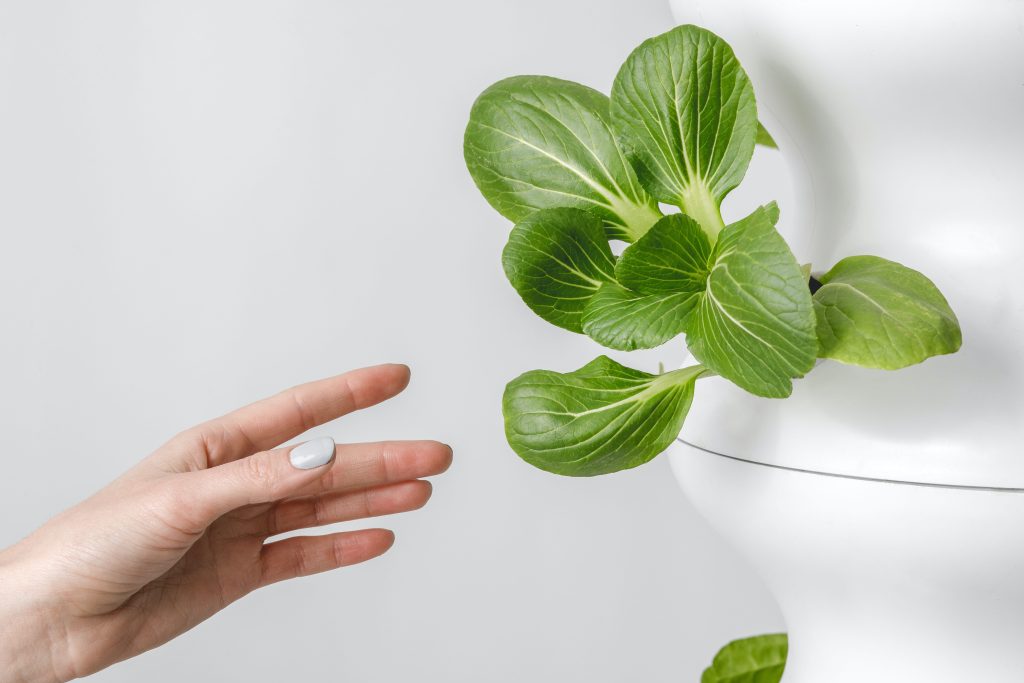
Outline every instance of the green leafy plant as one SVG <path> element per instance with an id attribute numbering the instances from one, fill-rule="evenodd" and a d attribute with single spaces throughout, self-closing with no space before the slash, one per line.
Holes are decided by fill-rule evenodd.
<path id="1" fill-rule="evenodd" d="M 615 78 L 610 97 L 580 84 L 543 76 L 517 76 L 500 81 L 484 91 L 474 103 L 463 142 L 467 167 L 481 193 L 498 212 L 515 223 L 502 256 L 505 273 L 526 304 L 544 320 L 616 350 L 652 349 L 682 335 L 698 364 L 656 376 L 638 371 L 601 356 L 574 372 L 530 371 L 508 383 L 502 403 L 508 442 L 524 460 L 542 469 L 563 475 L 592 476 L 639 466 L 663 451 L 680 432 L 700 378 L 717 375 L 758 396 L 783 399 L 820 358 L 893 371 L 960 348 L 961 332 L 955 315 L 935 285 L 917 270 L 874 256 L 850 256 L 814 280 L 776 229 L 781 214 L 774 201 L 753 209 L 746 218 L 727 225 L 720 212 L 723 199 L 742 181 L 757 144 L 775 148 L 777 144 L 758 119 L 754 88 L 728 43 L 707 30 L 687 24 L 647 40 L 630 54 Z M 627 243 L 616 258 L 611 241 Z M 663 216 L 662 205 L 678 208 Z"/>
<path id="2" fill-rule="evenodd" d="M 710 666 L 703 672 L 700 683 L 777 683 L 781 680 L 788 654 L 788 640 L 786 634 L 769 634 L 732 641 L 718 651 Z"/>

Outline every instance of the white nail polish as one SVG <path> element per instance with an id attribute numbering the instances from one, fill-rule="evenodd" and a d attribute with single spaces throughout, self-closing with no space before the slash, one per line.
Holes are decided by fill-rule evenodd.
<path id="1" fill-rule="evenodd" d="M 335 453 L 335 444 L 334 439 L 328 436 L 311 440 L 301 444 L 292 449 L 289 454 L 290 461 L 293 467 L 305 470 L 317 468 L 327 464 L 331 461 Z"/>

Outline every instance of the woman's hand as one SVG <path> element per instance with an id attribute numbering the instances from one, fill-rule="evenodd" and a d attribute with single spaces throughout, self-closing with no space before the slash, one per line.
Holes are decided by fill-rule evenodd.
<path id="1" fill-rule="evenodd" d="M 64 681 L 87 675 L 174 638 L 255 589 L 280 581 L 365 561 L 388 551 L 394 538 L 390 530 L 372 529 L 267 542 L 268 537 L 304 528 L 412 510 L 426 504 L 432 486 L 419 478 L 441 473 L 451 464 L 451 448 L 435 441 L 416 441 L 334 445 L 330 440 L 315 440 L 299 450 L 275 447 L 313 427 L 390 398 L 406 388 L 410 372 L 404 365 L 382 365 L 303 385 L 181 433 L 95 496 L 52 519 L 36 532 L 0 554 L 0 682 Z"/>

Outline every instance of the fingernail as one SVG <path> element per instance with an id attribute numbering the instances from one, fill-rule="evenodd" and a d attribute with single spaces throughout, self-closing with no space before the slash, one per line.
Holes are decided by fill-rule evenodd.
<path id="1" fill-rule="evenodd" d="M 331 461 L 335 453 L 335 443 L 332 437 L 327 436 L 308 441 L 297 446 L 290 451 L 289 458 L 293 467 L 305 470 L 317 468 L 325 465 Z"/>

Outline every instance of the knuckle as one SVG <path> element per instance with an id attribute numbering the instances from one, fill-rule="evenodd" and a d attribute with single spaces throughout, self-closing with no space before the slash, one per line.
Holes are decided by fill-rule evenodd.
<path id="1" fill-rule="evenodd" d="M 361 492 L 359 499 L 359 508 L 358 513 L 361 518 L 371 517 L 374 516 L 376 507 L 374 503 L 372 491 L 365 490 Z"/>
<path id="2" fill-rule="evenodd" d="M 178 433 L 169 440 L 167 445 L 175 449 L 188 453 L 201 454 L 204 465 L 208 460 L 208 435 L 206 431 L 205 425 L 199 425 L 187 429 Z"/>
<path id="3" fill-rule="evenodd" d="M 294 560 L 294 571 L 296 575 L 303 576 L 311 573 L 311 567 L 309 554 L 307 544 L 299 544 L 295 551 Z"/>
<path id="4" fill-rule="evenodd" d="M 153 489 L 144 496 L 150 503 L 154 518 L 167 528 L 186 536 L 196 536 L 204 530 L 209 522 L 209 506 L 196 496 L 187 475 L 177 474 L 154 484 Z"/>
<path id="5" fill-rule="evenodd" d="M 311 503 L 312 509 L 312 520 L 315 526 L 322 526 L 329 523 L 329 515 L 326 507 L 326 503 L 322 497 L 315 497 Z"/>
<path id="6" fill-rule="evenodd" d="M 274 486 L 274 472 L 268 458 L 264 457 L 263 458 L 262 454 L 244 459 L 241 466 L 242 474 L 248 483 L 262 491 L 271 491 Z"/>
<path id="7" fill-rule="evenodd" d="M 305 400 L 298 391 L 292 389 L 289 394 L 303 432 L 313 428 L 317 423 L 316 417 L 307 405 Z"/>
<path id="8" fill-rule="evenodd" d="M 331 541 L 331 551 L 332 567 L 339 567 L 344 565 L 347 554 L 343 537 L 337 537 Z"/>
<path id="9" fill-rule="evenodd" d="M 380 448 L 378 460 L 379 476 L 382 481 L 393 481 L 395 476 L 395 468 L 396 460 L 399 456 L 399 450 L 397 442 L 388 441 L 382 443 Z"/>
<path id="10" fill-rule="evenodd" d="M 272 506 L 267 515 L 265 530 L 266 536 L 274 536 L 282 532 L 285 528 L 283 507 L 281 503 L 277 503 Z"/>

